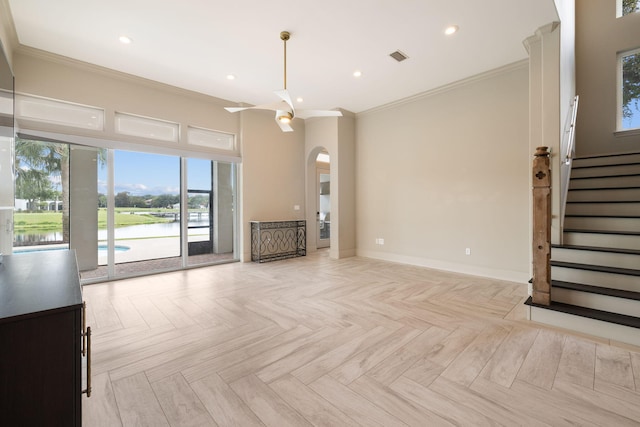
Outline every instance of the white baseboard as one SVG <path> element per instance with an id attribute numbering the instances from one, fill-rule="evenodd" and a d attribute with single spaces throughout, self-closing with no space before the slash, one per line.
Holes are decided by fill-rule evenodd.
<path id="1" fill-rule="evenodd" d="M 521 272 L 489 268 L 464 264 L 460 264 L 437 260 L 393 254 L 384 252 L 361 250 L 357 250 L 356 254 L 359 256 L 387 261 L 413 265 L 440 270 L 463 274 L 483 277 L 514 282 L 523 284 L 528 282 L 530 275 L 528 272 Z"/>

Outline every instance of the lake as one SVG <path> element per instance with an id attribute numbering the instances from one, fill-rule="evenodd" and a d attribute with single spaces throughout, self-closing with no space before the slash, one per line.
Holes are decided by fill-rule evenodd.
<path id="1" fill-rule="evenodd" d="M 165 237 L 180 236 L 180 222 L 169 222 L 165 223 L 144 224 L 115 228 L 115 240 L 159 237 Z M 28 246 L 41 244 L 56 243 L 62 242 L 62 231 L 46 231 L 30 230 L 27 232 L 15 232 L 15 246 Z M 98 231 L 98 241 L 107 241 L 107 229 L 102 229 Z M 206 233 L 208 230 L 205 228 L 201 229 L 191 229 L 189 233 L 191 235 Z M 208 221 L 204 221 L 198 222 L 190 221 L 190 226 L 204 225 L 208 225 Z"/>

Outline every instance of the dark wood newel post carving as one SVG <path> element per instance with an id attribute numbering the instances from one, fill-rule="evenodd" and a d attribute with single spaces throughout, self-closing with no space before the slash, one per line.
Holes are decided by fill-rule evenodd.
<path id="1" fill-rule="evenodd" d="M 537 147 L 534 157 L 532 172 L 533 176 L 533 282 L 532 302 L 536 304 L 550 305 L 551 274 L 550 270 L 551 242 L 551 187 L 550 164 L 548 147 Z"/>

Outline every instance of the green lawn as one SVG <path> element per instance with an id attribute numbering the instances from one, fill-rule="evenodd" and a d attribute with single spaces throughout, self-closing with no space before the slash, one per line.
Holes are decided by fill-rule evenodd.
<path id="1" fill-rule="evenodd" d="M 29 230 L 39 230 L 43 231 L 50 230 L 62 230 L 62 212 L 40 212 L 36 213 L 14 212 L 14 228 L 16 232 L 23 232 Z M 148 211 L 150 209 L 132 208 L 116 209 L 115 216 L 115 223 L 116 227 L 144 224 L 171 222 L 171 218 L 159 218 L 151 215 L 139 214 L 133 214 L 132 212 Z M 98 209 L 98 229 L 106 229 L 107 224 L 106 209 Z"/>

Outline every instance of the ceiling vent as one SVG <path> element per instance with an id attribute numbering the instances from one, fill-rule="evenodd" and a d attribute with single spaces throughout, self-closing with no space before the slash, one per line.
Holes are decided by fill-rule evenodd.
<path id="1" fill-rule="evenodd" d="M 395 50 L 397 51 L 391 53 L 390 56 L 394 59 L 399 62 L 401 62 L 407 59 L 408 57 L 407 55 L 399 50 Z"/>

